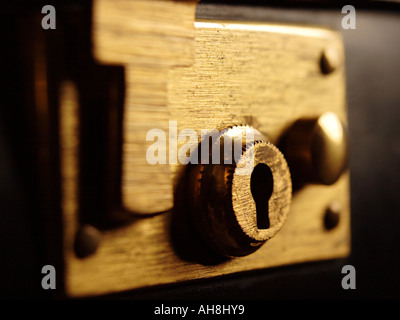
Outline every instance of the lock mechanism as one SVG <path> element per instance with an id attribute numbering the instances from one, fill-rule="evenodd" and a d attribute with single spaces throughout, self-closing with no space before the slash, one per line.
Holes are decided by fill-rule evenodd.
<path id="1" fill-rule="evenodd" d="M 292 187 L 289 169 L 286 160 L 278 148 L 269 142 L 255 129 L 244 126 L 223 130 L 211 149 L 218 148 L 222 155 L 218 159 L 220 163 L 211 163 L 195 165 L 189 173 L 189 196 L 191 205 L 190 212 L 196 228 L 207 244 L 218 253 L 224 256 L 231 257 L 245 256 L 255 251 L 264 243 L 275 235 L 281 228 L 284 223 L 290 207 Z M 235 147 L 240 149 L 235 158 Z M 246 140 L 241 137 L 246 131 Z M 232 152 L 230 146 L 234 146 Z M 251 141 L 247 138 L 252 137 Z"/>
<path id="2" fill-rule="evenodd" d="M 60 91 L 59 103 L 50 109 L 60 114 L 59 131 L 52 135 L 60 137 L 60 156 L 55 157 L 50 167 L 56 168 L 60 161 L 60 206 L 62 210 L 64 279 L 65 294 L 72 297 L 85 297 L 143 288 L 306 262 L 347 257 L 350 252 L 350 187 L 347 167 L 345 58 L 341 33 L 322 26 L 271 21 L 270 8 L 260 6 L 249 8 L 249 16 L 259 17 L 261 21 L 244 21 L 240 6 L 219 7 L 215 16 L 205 2 L 198 6 L 195 1 L 137 0 L 94 0 L 91 18 L 91 40 L 84 45 L 90 52 L 79 50 L 70 57 L 90 56 L 90 68 L 85 71 L 85 78 L 93 81 L 82 81 L 76 73 Z M 216 140 L 206 147 L 203 134 L 209 130 L 216 131 Z M 207 161 L 191 161 L 197 146 Z M 147 151 L 154 149 L 159 161 L 148 161 Z M 212 162 L 212 151 L 218 151 L 220 162 Z M 233 145 L 233 153 L 224 155 L 229 145 Z M 94 116 L 92 105 L 100 106 Z M 216 258 L 211 249 L 220 254 Z M 240 256 L 236 259 L 219 259 Z"/>

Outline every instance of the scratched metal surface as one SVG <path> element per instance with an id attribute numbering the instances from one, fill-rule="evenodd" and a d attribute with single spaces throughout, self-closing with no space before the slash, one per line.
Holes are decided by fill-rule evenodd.
<path id="1" fill-rule="evenodd" d="M 391 4 L 389 12 L 383 5 L 379 11 L 372 6 L 370 10 L 357 9 L 357 30 L 342 31 L 346 48 L 346 60 L 351 152 L 352 235 L 352 253 L 349 258 L 331 261 L 295 265 L 192 283 L 164 287 L 156 289 L 122 293 L 104 298 L 131 299 L 135 298 L 164 299 L 187 298 L 258 298 L 399 298 L 400 278 L 399 270 L 400 264 L 400 231 L 400 203 L 398 199 L 400 175 L 400 136 L 397 122 L 400 118 L 400 37 L 398 33 L 400 26 L 400 8 Z M 21 178 L 28 169 L 21 159 L 24 154 L 22 140 L 14 127 L 18 128 L 18 120 L 29 122 L 22 114 L 17 115 L 8 107 L 20 108 L 24 102 L 23 96 L 18 94 L 18 75 L 24 71 L 15 66 L 19 59 L 9 50 L 1 50 L 1 61 L 3 75 L 0 88 L 3 99 L 0 110 L 0 209 L 1 296 L 11 297 L 38 296 L 34 288 L 40 281 L 40 271 L 37 267 L 41 252 L 39 245 L 42 231 L 32 219 L 31 199 L 26 194 Z M 337 7 L 332 9 L 299 8 L 217 7 L 208 3 L 199 5 L 197 15 L 201 18 L 234 18 L 284 22 L 300 22 L 331 26 L 340 30 L 341 15 Z M 20 20 L 11 24 L 11 19 L 3 19 L 0 30 L 3 49 L 16 47 L 14 33 Z M 357 289 L 344 291 L 340 285 L 342 276 L 340 272 L 344 264 L 353 264 L 357 271 Z M 7 8 L 3 8 L 2 14 L 8 14 Z"/>
<path id="2" fill-rule="evenodd" d="M 197 13 L 198 18 L 224 18 L 273 21 L 280 22 L 303 22 L 309 24 L 326 25 L 341 31 L 344 38 L 346 54 L 347 88 L 351 152 L 350 160 L 351 164 L 352 252 L 351 256 L 345 259 L 299 265 L 295 265 L 242 275 L 230 276 L 220 279 L 163 288 L 156 290 L 144 290 L 130 294 L 126 293 L 112 296 L 114 298 L 217 298 L 243 298 L 245 292 L 246 299 L 282 298 L 398 298 L 400 286 L 400 250 L 396 249 L 400 246 L 400 203 L 398 199 L 400 175 L 400 131 L 397 124 L 400 119 L 400 37 L 397 31 L 400 27 L 399 10 L 357 10 L 357 30 L 341 30 L 341 20 L 343 16 L 338 9 L 321 10 L 315 9 L 262 8 L 200 4 Z M 353 264 L 357 272 L 357 290 L 343 290 L 341 286 L 341 267 L 346 264 Z"/>

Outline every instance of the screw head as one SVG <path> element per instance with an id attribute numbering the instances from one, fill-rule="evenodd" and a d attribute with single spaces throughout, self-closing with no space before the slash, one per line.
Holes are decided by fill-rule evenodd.
<path id="1" fill-rule="evenodd" d="M 338 201 L 334 201 L 329 204 L 329 205 L 326 210 L 324 216 L 324 226 L 326 230 L 331 230 L 335 228 L 339 223 L 340 219 L 340 215 L 342 210 L 342 206 L 340 202 Z"/>
<path id="2" fill-rule="evenodd" d="M 336 69 L 338 69 L 341 63 L 341 61 L 338 50 L 334 47 L 330 46 L 323 50 L 322 55 L 321 53 L 320 64 L 321 72 L 324 74 L 329 74 L 333 73 Z"/>
<path id="3" fill-rule="evenodd" d="M 76 234 L 74 246 L 76 255 L 80 258 L 84 258 L 93 254 L 94 254 L 99 246 L 101 239 L 101 232 L 93 226 L 89 225 L 83 225 L 79 227 L 79 228 Z"/>

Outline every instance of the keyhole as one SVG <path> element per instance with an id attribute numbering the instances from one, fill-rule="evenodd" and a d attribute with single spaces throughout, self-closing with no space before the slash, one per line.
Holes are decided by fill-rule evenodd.
<path id="1" fill-rule="evenodd" d="M 268 203 L 273 191 L 273 177 L 272 173 L 270 169 L 267 165 L 261 163 L 255 166 L 252 173 L 251 178 L 251 192 L 256 205 L 257 227 L 259 229 L 268 229 L 270 226 L 269 214 L 269 210 Z"/>

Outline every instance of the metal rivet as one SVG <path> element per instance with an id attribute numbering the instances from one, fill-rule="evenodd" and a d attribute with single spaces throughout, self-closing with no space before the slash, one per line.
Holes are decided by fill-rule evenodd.
<path id="1" fill-rule="evenodd" d="M 338 201 L 334 201 L 329 204 L 329 205 L 326 210 L 324 216 L 324 226 L 326 230 L 331 230 L 335 228 L 339 223 L 340 219 L 340 215 L 342 210 L 342 206 L 340 202 Z"/>
<path id="2" fill-rule="evenodd" d="M 83 258 L 89 256 L 96 252 L 101 240 L 101 232 L 93 226 L 89 225 L 81 225 L 76 234 L 75 241 L 75 252 L 78 258 Z"/>
<path id="3" fill-rule="evenodd" d="M 328 74 L 332 73 L 339 67 L 341 62 L 340 59 L 339 54 L 336 48 L 332 47 L 327 47 L 322 53 L 320 61 L 320 65 L 321 71 L 324 74 Z"/>

